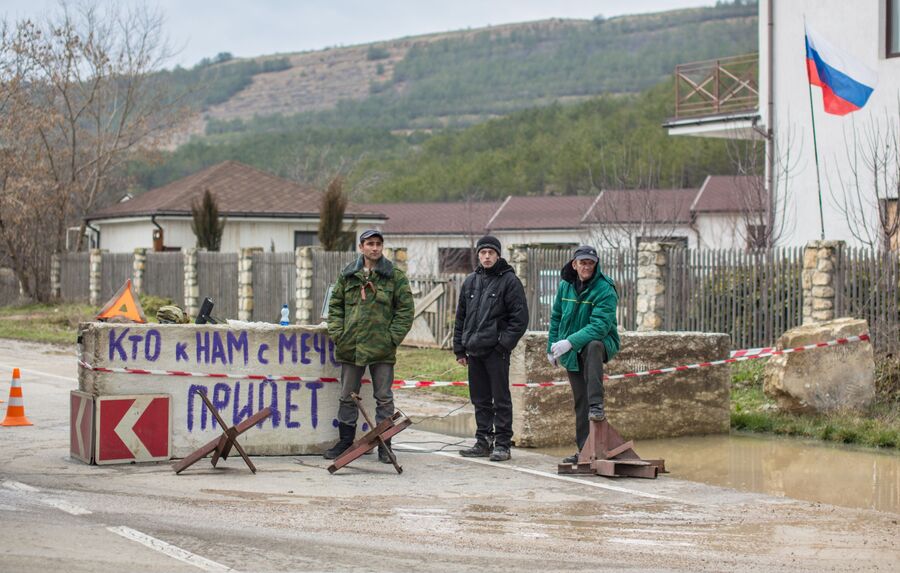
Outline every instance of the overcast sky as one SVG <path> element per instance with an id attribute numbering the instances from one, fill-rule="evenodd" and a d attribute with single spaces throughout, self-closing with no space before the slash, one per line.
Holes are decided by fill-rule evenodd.
<path id="1" fill-rule="evenodd" d="M 650 12 L 716 4 L 714 0 L 452 0 L 213 0 L 149 0 L 147 4 L 160 6 L 166 20 L 166 31 L 173 47 L 181 49 L 170 65 L 191 66 L 202 58 L 226 52 L 242 57 L 320 49 L 327 47 L 352 45 L 427 33 L 537 20 L 555 17 L 589 19 L 601 14 L 606 17 L 626 14 Z M 6 19 L 37 18 L 58 6 L 58 0 L 0 0 L 0 12 Z M 122 0 L 128 5 L 141 0 Z"/>

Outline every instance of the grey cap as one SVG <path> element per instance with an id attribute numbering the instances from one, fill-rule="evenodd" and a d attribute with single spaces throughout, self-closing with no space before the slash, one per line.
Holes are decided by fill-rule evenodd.
<path id="1" fill-rule="evenodd" d="M 596 251 L 593 247 L 586 245 L 582 245 L 577 247 L 574 254 L 574 260 L 588 259 L 595 262 L 599 262 L 599 258 Z"/>
<path id="2" fill-rule="evenodd" d="M 375 229 L 369 229 L 362 232 L 359 236 L 359 243 L 362 244 L 365 240 L 370 238 L 376 236 L 384 240 L 384 238 L 382 234 L 379 230 Z"/>

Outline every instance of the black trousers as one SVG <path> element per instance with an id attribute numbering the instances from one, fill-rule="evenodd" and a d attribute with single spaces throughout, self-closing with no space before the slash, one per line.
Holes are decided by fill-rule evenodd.
<path id="1" fill-rule="evenodd" d="M 604 371 L 605 347 L 601 341 L 591 341 L 578 354 L 578 362 L 580 370 L 578 372 L 568 371 L 567 372 L 575 403 L 574 407 L 576 419 L 576 442 L 579 450 L 583 447 L 589 435 L 590 428 L 589 415 L 589 409 L 591 405 L 602 405 L 604 401 L 603 372 Z"/>
<path id="2" fill-rule="evenodd" d="M 480 357 L 468 356 L 468 369 L 470 398 L 475 410 L 476 428 L 476 439 L 480 442 L 493 443 L 498 446 L 510 448 L 512 435 L 512 404 L 509 383 L 509 355 L 493 351 L 488 355 Z"/>

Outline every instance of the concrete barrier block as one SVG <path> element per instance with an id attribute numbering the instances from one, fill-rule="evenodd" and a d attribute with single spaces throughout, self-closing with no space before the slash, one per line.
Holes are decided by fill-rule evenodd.
<path id="1" fill-rule="evenodd" d="M 730 426 L 730 370 L 727 364 L 675 373 L 605 381 L 607 416 L 626 439 L 644 439 L 722 433 L 728 433 Z M 621 332 L 622 350 L 607 366 L 608 375 L 698 363 L 726 358 L 731 347 L 728 335 L 690 332 Z M 539 388 L 513 388 L 514 442 L 521 447 L 545 447 L 575 444 L 574 403 L 568 386 Z M 546 357 L 547 332 L 528 332 L 511 355 L 510 382 L 543 382 L 551 380 L 567 380 L 565 370 L 551 366 Z"/>
<path id="2" fill-rule="evenodd" d="M 324 328 L 257 323 L 235 327 L 224 325 L 184 325 L 83 323 L 78 329 L 83 360 L 95 367 L 194 372 L 236 375 L 236 379 L 147 374 L 106 373 L 80 369 L 78 389 L 93 396 L 148 394 L 169 394 L 173 402 L 172 455 L 181 458 L 221 434 L 221 430 L 193 390 L 203 388 L 227 424 L 236 424 L 267 405 L 275 411 L 272 416 L 242 436 L 241 441 L 247 452 L 254 455 L 303 454 L 321 453 L 337 439 L 336 418 L 340 384 L 326 380 L 339 378 L 340 366 L 334 359 L 334 346 Z M 371 385 L 365 384 L 362 392 L 367 406 L 374 415 Z M 256 376 L 295 376 L 297 380 L 260 379 Z"/>

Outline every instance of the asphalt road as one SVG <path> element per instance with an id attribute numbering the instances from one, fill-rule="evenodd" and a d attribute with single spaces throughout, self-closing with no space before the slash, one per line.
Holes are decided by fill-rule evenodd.
<path id="1" fill-rule="evenodd" d="M 69 458 L 69 390 L 77 387 L 73 349 L 0 340 L 0 392 L 5 401 L 11 367 L 22 367 L 26 412 L 34 427 L 0 428 L 0 571 L 32 572 L 59 571 L 521 571 L 526 570 L 755 571 L 899 571 L 900 515 L 842 508 L 729 490 L 662 477 L 656 480 L 627 480 L 555 475 L 555 458 L 515 449 L 511 462 L 500 464 L 461 458 L 454 451 L 428 452 L 439 445 L 428 440 L 453 442 L 457 439 L 410 429 L 395 438 L 403 474 L 369 456 L 331 476 L 322 457 L 255 457 L 259 473 L 253 476 L 236 457 L 215 468 L 202 461 L 176 477 L 169 464 L 89 466 Z M 422 405 L 405 404 L 401 394 L 397 402 L 409 413 Z"/>

